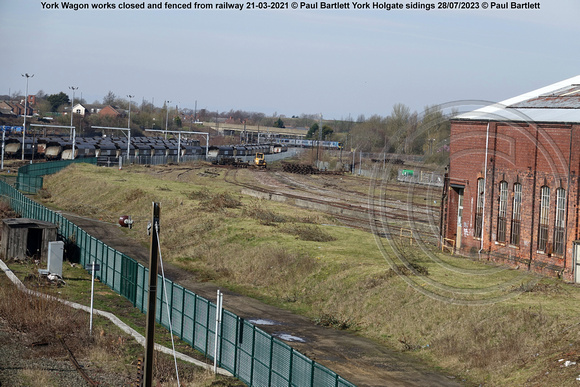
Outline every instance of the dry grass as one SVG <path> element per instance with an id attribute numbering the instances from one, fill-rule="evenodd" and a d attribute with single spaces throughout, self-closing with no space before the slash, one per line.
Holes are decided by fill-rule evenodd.
<path id="1" fill-rule="evenodd" d="M 66 337 L 73 330 L 77 327 L 86 325 L 87 321 L 87 317 L 86 313 L 79 311 L 70 309 L 60 302 L 45 298 L 34 296 L 20 291 L 14 286 L 2 286 L 0 289 L 0 316 L 8 322 L 11 327 L 36 338 L 37 341 L 54 340 L 55 337 L 61 336 Z M 78 339 L 81 341 L 88 339 L 88 331 L 83 334 L 83 332 L 78 332 Z M 15 309 L 14 305 L 19 305 Z"/>
<path id="2" fill-rule="evenodd" d="M 41 386 L 50 387 L 59 387 L 59 382 L 58 378 L 53 376 L 49 371 L 41 369 L 31 369 L 27 368 L 19 371 L 19 376 L 21 380 L 21 386 L 24 387 L 30 386 L 31 387 Z"/>
<path id="3" fill-rule="evenodd" d="M 12 209 L 9 204 L 9 203 L 4 200 L 0 200 L 0 217 L 1 219 L 8 218 L 13 218 L 17 216 L 17 215 Z"/>
<path id="4" fill-rule="evenodd" d="M 51 194 L 50 204 L 63 208 L 75 202 L 90 206 L 101 206 L 100 216 L 106 218 L 118 213 L 119 201 L 135 219 L 148 217 L 151 200 L 163 202 L 161 240 L 165 259 L 172 260 L 195 272 L 198 276 L 302 313 L 326 325 L 344 327 L 402 350 L 475 384 L 500 385 L 573 385 L 580 371 L 577 367 L 559 367 L 558 359 L 574 360 L 580 357 L 580 340 L 574 334 L 580 324 L 580 288 L 544 278 L 536 285 L 522 288 L 519 283 L 497 293 L 504 295 L 523 290 L 522 294 L 506 301 L 488 305 L 458 305 L 433 298 L 412 289 L 406 281 L 420 281 L 422 276 L 449 287 L 468 289 L 490 286 L 517 278 L 525 273 L 508 270 L 492 275 L 465 275 L 458 271 L 449 270 L 443 264 L 421 258 L 423 252 L 415 245 L 402 248 L 411 261 L 412 271 L 398 264 L 399 277 L 377 249 L 373 236 L 356 230 L 320 225 L 321 214 L 235 195 L 235 189 L 228 191 L 222 178 L 209 178 L 192 173 L 186 182 L 171 181 L 166 172 L 158 175 L 156 168 L 118 171 L 84 167 L 76 172 L 47 178 L 44 182 Z M 468 259 L 437 254 L 438 258 L 459 269 L 479 270 L 488 268 Z M 216 209 L 208 211 L 201 203 L 208 202 L 218 197 Z M 231 199 L 219 196 L 229 191 L 237 206 L 224 205 Z M 88 193 L 78 193 L 78 181 L 83 179 Z M 137 189 L 143 190 L 138 195 L 126 193 Z"/>
<path id="5" fill-rule="evenodd" d="M 144 349 L 133 338 L 122 333 L 107 321 L 95 316 L 92 337 L 88 331 L 88 314 L 46 297 L 40 297 L 20 291 L 4 277 L 0 280 L 0 317 L 13 333 L 13 337 L 18 336 L 22 345 L 35 350 L 26 352 L 26 363 L 32 365 L 18 372 L 17 376 L 18 381 L 10 381 L 19 386 L 58 386 L 64 383 L 59 375 L 62 367 L 52 367 L 47 359 L 53 359 L 69 364 L 68 356 L 58 339 L 62 337 L 79 363 L 91 370 L 91 377 L 103 385 L 127 385 L 137 379 L 137 357 L 142 356 Z M 204 369 L 189 364 L 178 362 L 181 386 L 242 386 L 241 382 L 231 378 L 218 377 Z M 154 362 L 154 376 L 156 385 L 164 387 L 177 385 L 173 358 L 156 352 Z M 56 289 L 48 287 L 38 287 L 38 282 L 25 281 L 27 286 L 35 286 L 37 290 L 57 295 Z M 114 314 L 123 315 L 122 311 L 114 309 L 116 303 L 108 303 Z M 68 285 L 58 290 L 68 294 Z M 68 278 L 65 274 L 65 279 L 75 282 L 80 278 Z M 26 273 L 19 273 L 21 278 Z M 118 308 L 125 308 L 121 304 Z"/>
<path id="6" fill-rule="evenodd" d="M 308 224 L 292 223 L 291 224 L 285 225 L 280 229 L 282 232 L 294 235 L 301 240 L 305 241 L 322 242 L 329 242 L 337 239 L 317 225 Z"/>
<path id="7" fill-rule="evenodd" d="M 288 221 L 288 217 L 278 214 L 274 211 L 268 208 L 264 200 L 260 199 L 252 199 L 244 209 L 243 215 L 247 216 L 254 219 L 258 221 L 263 225 L 274 225 L 278 223 L 283 223 Z"/>

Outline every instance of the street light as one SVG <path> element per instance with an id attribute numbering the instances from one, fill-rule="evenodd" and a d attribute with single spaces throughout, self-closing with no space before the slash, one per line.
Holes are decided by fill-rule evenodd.
<path id="1" fill-rule="evenodd" d="M 167 139 L 168 123 L 168 116 L 169 106 L 168 104 L 172 102 L 170 101 L 165 101 L 166 109 L 166 117 L 165 134 L 165 139 Z"/>
<path id="2" fill-rule="evenodd" d="M 79 87 L 70 86 L 69 89 L 73 90 L 73 95 L 71 103 L 71 125 L 70 123 L 72 134 L 71 132 L 72 146 L 72 152 L 71 159 L 75 160 L 75 146 L 76 136 L 75 129 L 73 126 L 73 118 L 74 98 L 75 90 L 79 89 L 77 88 Z"/>
<path id="3" fill-rule="evenodd" d="M 130 153 L 131 135 L 130 127 L 131 113 L 131 99 L 135 96 L 133 95 L 127 95 L 127 96 L 129 99 L 129 108 L 128 127 L 128 141 L 127 158 L 127 162 L 129 162 Z"/>
<path id="4" fill-rule="evenodd" d="M 131 111 L 131 101 L 134 96 L 135 95 L 127 95 L 127 96 L 129 99 L 129 109 L 128 124 L 128 128 L 130 128 Z"/>
<path id="5" fill-rule="evenodd" d="M 25 147 L 25 143 L 26 123 L 27 111 L 28 91 L 28 79 L 34 76 L 34 74 L 30 75 L 27 73 L 24 74 L 20 74 L 24 77 L 26 77 L 26 91 L 25 102 L 24 121 L 23 128 L 22 149 L 22 160 L 24 160 Z"/>

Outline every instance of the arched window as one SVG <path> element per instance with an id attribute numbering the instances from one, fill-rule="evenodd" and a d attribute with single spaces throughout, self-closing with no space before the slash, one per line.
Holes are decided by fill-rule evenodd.
<path id="1" fill-rule="evenodd" d="M 563 255 L 565 248 L 565 225 L 566 203 L 566 190 L 562 188 L 558 188 L 556 191 L 556 210 L 555 215 L 554 238 L 554 254 Z"/>
<path id="2" fill-rule="evenodd" d="M 499 242 L 506 242 L 507 211 L 508 189 L 508 183 L 505 181 L 501 181 L 499 184 L 499 208 L 497 226 L 497 236 L 496 240 Z"/>
<path id="3" fill-rule="evenodd" d="M 546 186 L 542 186 L 540 193 L 540 215 L 538 235 L 538 250 L 546 253 L 547 247 L 548 238 L 549 218 L 550 196 L 550 188 Z"/>
<path id="4" fill-rule="evenodd" d="M 513 189 L 512 214 L 511 224 L 510 245 L 518 246 L 520 242 L 520 232 L 521 214 L 522 192 L 522 187 L 520 183 L 515 183 Z"/>

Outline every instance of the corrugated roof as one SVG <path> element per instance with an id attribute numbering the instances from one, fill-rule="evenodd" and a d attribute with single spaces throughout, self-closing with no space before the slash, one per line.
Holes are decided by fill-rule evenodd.
<path id="1" fill-rule="evenodd" d="M 503 121 L 519 121 L 580 123 L 580 76 L 576 76 L 568 79 L 506 100 L 495 104 L 491 105 L 466 113 L 458 115 L 456 119 L 480 120 Z"/>

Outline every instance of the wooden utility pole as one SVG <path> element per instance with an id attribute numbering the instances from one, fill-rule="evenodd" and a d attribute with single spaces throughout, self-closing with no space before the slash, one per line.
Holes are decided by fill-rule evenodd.
<path id="1" fill-rule="evenodd" d="M 150 253 L 149 272 L 149 280 L 148 303 L 146 329 L 146 349 L 145 364 L 144 387 L 152 387 L 153 369 L 154 339 L 156 308 L 156 299 L 158 268 L 158 240 L 159 224 L 160 210 L 159 203 L 153 202 L 153 213 L 150 231 L 151 239 Z"/>

